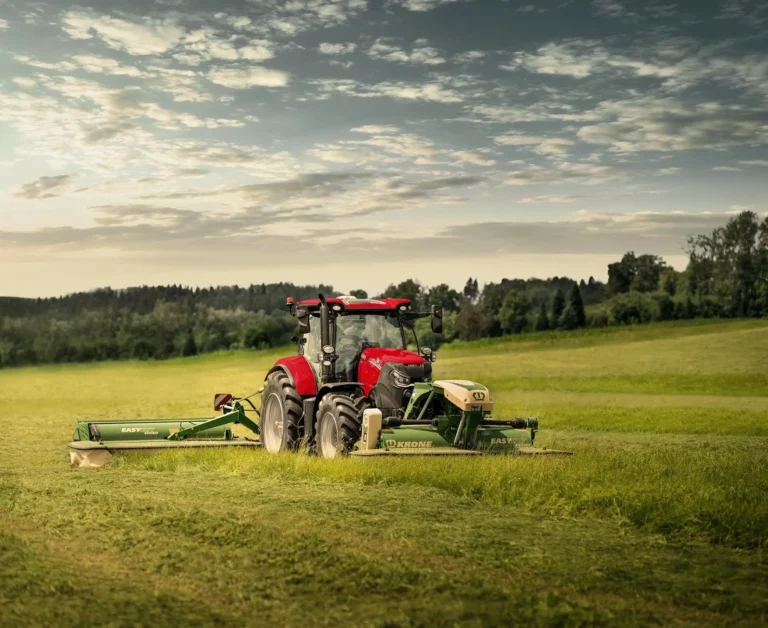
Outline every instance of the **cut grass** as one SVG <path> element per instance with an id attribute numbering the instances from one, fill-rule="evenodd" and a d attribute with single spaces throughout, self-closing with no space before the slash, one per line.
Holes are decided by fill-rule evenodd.
<path id="1" fill-rule="evenodd" d="M 436 377 L 467 377 L 491 385 L 499 416 L 539 415 L 541 445 L 574 451 L 571 458 L 396 459 L 323 461 L 303 455 L 269 456 L 262 452 L 187 452 L 121 459 L 114 467 L 93 471 L 68 469 L 65 450 L 76 418 L 207 417 L 213 392 L 252 392 L 281 351 L 221 354 L 164 362 L 39 367 L 0 372 L 0 406 L 7 446 L 0 461 L 0 625 L 306 625 L 506 625 L 525 622 L 535 625 L 755 625 L 767 621 L 768 477 L 768 321 L 718 321 L 541 335 L 444 348 L 436 365 Z"/>
<path id="2" fill-rule="evenodd" d="M 749 442 L 737 439 L 688 438 L 683 445 L 679 439 L 650 438 L 623 444 L 617 437 L 596 433 L 578 443 L 563 433 L 549 434 L 546 440 L 554 446 L 569 446 L 576 454 L 572 457 L 526 459 L 511 457 L 468 458 L 360 460 L 355 459 L 327 461 L 297 455 L 271 456 L 263 452 L 231 451 L 217 453 L 198 451 L 172 452 L 159 456 L 126 459 L 130 467 L 170 473 L 188 472 L 197 469 L 218 473 L 241 474 L 251 478 L 286 477 L 316 482 L 326 480 L 372 485 L 415 485 L 435 488 L 490 504 L 514 506 L 524 511 L 562 517 L 595 517 L 642 530 L 672 535 L 679 539 L 698 540 L 744 548 L 768 548 L 768 438 Z"/>

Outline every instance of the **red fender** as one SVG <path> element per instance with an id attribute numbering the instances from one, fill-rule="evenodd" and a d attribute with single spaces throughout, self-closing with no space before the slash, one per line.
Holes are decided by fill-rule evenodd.
<path id="1" fill-rule="evenodd" d="M 317 395 L 317 381 L 315 372 L 306 357 L 298 355 L 279 359 L 266 376 L 278 370 L 286 372 L 298 394 L 303 397 L 312 397 Z"/>

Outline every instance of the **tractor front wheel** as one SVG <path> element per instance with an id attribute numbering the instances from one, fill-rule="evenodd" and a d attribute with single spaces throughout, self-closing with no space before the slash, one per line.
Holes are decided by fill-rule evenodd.
<path id="1" fill-rule="evenodd" d="M 271 453 L 277 453 L 283 451 L 294 451 L 298 448 L 301 437 L 300 428 L 303 418 L 303 407 L 301 398 L 296 391 L 286 373 L 282 371 L 275 371 L 269 375 L 262 395 L 262 402 L 259 428 L 263 447 Z"/>
<path id="2" fill-rule="evenodd" d="M 318 455 L 323 458 L 333 458 L 339 455 L 347 455 L 361 437 L 362 419 L 363 411 L 370 406 L 365 397 L 358 395 L 353 396 L 345 394 L 327 394 L 321 401 L 317 411 L 318 419 L 316 442 Z"/>

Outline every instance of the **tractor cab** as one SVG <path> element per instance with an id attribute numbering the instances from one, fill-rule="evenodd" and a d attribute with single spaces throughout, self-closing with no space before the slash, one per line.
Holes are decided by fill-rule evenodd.
<path id="1" fill-rule="evenodd" d="M 369 394 L 378 381 L 385 365 L 421 366 L 434 360 L 432 350 L 425 348 L 419 352 L 418 341 L 412 325 L 416 318 L 433 316 L 433 329 L 441 329 L 442 311 L 437 307 L 430 313 L 413 312 L 409 300 L 388 298 L 378 299 L 359 299 L 352 297 L 320 298 L 315 300 L 302 301 L 295 306 L 295 313 L 299 322 L 298 353 L 306 358 L 321 383 L 360 382 L 365 394 Z M 420 381 L 426 381 L 431 373 L 431 366 L 413 370 L 412 374 Z M 415 341 L 417 352 L 408 351 L 409 336 Z M 407 368 L 403 373 L 408 376 Z"/>

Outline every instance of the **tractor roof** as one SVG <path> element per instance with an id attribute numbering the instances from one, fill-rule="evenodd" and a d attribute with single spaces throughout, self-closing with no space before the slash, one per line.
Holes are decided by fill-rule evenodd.
<path id="1" fill-rule="evenodd" d="M 352 310 L 395 310 L 404 305 L 410 308 L 410 300 L 401 298 L 361 299 L 349 296 L 342 296 L 338 297 L 331 297 L 325 298 L 329 305 L 340 305 L 343 309 Z M 299 304 L 311 308 L 318 308 L 320 304 L 319 299 L 301 300 Z"/>

